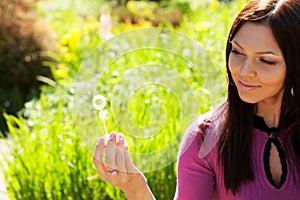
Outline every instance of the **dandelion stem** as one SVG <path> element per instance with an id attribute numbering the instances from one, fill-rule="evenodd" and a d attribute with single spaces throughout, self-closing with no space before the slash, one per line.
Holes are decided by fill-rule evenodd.
<path id="1" fill-rule="evenodd" d="M 101 118 L 104 126 L 105 134 L 108 134 L 108 132 L 105 120 L 104 118 Z"/>

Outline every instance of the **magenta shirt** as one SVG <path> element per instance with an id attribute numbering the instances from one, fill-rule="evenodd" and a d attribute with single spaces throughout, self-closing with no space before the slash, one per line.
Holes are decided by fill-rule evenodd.
<path id="1" fill-rule="evenodd" d="M 288 159 L 290 156 L 286 155 L 287 161 L 287 175 L 284 183 L 280 189 L 276 189 L 269 181 L 265 171 L 263 158 L 265 145 L 269 137 L 265 132 L 255 128 L 253 134 L 252 162 L 254 177 L 254 181 L 242 184 L 238 192 L 235 196 L 230 192 L 226 193 L 222 169 L 217 163 L 218 157 L 218 145 L 214 145 L 212 148 L 204 157 L 200 158 L 199 153 L 202 144 L 198 138 L 198 128 L 199 124 L 204 122 L 197 120 L 188 127 L 179 152 L 178 163 L 177 191 L 176 189 L 175 200 L 209 200 L 213 199 L 224 200 L 292 200 L 300 200 L 300 175 L 297 171 L 294 163 Z M 280 134 L 277 138 L 281 143 Z M 206 131 L 206 135 L 211 133 Z M 213 124 L 214 120 L 210 123 Z M 283 146 L 284 151 L 286 151 Z"/>

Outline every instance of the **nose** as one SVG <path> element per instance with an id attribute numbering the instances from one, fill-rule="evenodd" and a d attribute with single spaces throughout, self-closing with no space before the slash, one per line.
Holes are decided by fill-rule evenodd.
<path id="1" fill-rule="evenodd" d="M 256 74 L 255 68 L 255 64 L 249 59 L 248 59 L 241 65 L 240 70 L 240 74 L 241 76 L 245 76 L 254 77 Z"/>

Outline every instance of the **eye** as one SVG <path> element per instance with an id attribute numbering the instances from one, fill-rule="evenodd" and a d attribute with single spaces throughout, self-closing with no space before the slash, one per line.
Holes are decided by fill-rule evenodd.
<path id="1" fill-rule="evenodd" d="M 276 63 L 276 62 L 265 59 L 261 58 L 260 61 L 266 64 L 271 65 L 275 65 Z"/>
<path id="2" fill-rule="evenodd" d="M 231 51 L 231 53 L 238 55 L 243 55 L 241 52 L 236 49 L 232 48 Z"/>

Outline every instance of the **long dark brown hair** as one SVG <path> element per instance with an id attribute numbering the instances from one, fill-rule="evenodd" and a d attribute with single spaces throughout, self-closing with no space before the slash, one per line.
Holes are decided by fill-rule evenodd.
<path id="1" fill-rule="evenodd" d="M 300 0 L 253 0 L 239 13 L 233 24 L 228 37 L 226 52 L 226 61 L 228 84 L 228 95 L 226 103 L 227 108 L 223 131 L 220 138 L 219 155 L 219 160 L 222 164 L 224 175 L 224 182 L 226 189 L 232 191 L 235 195 L 241 184 L 249 181 L 253 181 L 254 177 L 251 162 L 251 135 L 253 131 L 253 114 L 255 114 L 255 104 L 246 103 L 240 99 L 238 92 L 231 75 L 228 64 L 229 56 L 232 48 L 231 43 L 232 40 L 241 27 L 246 22 L 252 22 L 258 24 L 264 24 L 269 26 L 279 46 L 283 53 L 287 68 L 287 72 L 285 81 L 284 92 L 279 125 L 281 130 L 287 127 L 286 118 L 294 116 L 296 120 L 294 134 L 294 150 L 298 160 L 300 157 L 300 128 L 299 124 L 300 114 L 299 110 L 300 106 L 300 98 L 299 94 L 300 80 Z"/>

